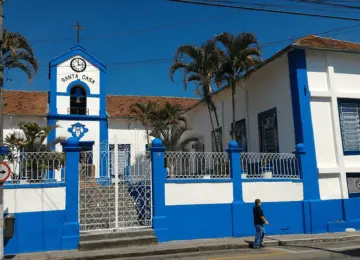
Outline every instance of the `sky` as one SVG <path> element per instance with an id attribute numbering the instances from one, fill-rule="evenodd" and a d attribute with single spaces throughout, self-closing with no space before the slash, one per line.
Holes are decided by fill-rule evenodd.
<path id="1" fill-rule="evenodd" d="M 17 70 L 10 71 L 6 79 L 5 88 L 10 89 L 34 91 L 49 91 L 48 66 L 49 61 L 65 53 L 76 44 L 76 33 L 72 26 L 78 21 L 86 28 L 81 32 L 80 43 L 89 53 L 108 66 L 108 83 L 106 87 L 107 94 L 120 95 L 141 95 L 194 97 L 192 86 L 185 92 L 182 81 L 182 72 L 178 72 L 173 83 L 169 77 L 169 69 L 171 61 L 178 46 L 186 44 L 198 45 L 218 34 L 225 31 L 236 34 L 244 31 L 255 33 L 263 47 L 263 55 L 265 59 L 292 42 L 283 40 L 359 24 L 360 22 L 250 11 L 193 5 L 160 0 L 6 0 L 4 4 L 4 28 L 22 33 L 30 42 L 41 67 L 34 80 L 29 84 L 25 75 Z M 348 41 L 360 41 L 360 27 L 353 28 L 328 34 L 325 36 Z M 338 11 L 325 13 L 360 18 L 360 10 L 352 10 L 352 14 Z M 265 3 L 282 3 L 290 5 L 283 0 L 261 0 Z M 297 11 L 306 11 L 297 6 Z M 276 41 L 282 41 L 276 44 L 267 44 Z M 155 62 L 142 62 L 150 60 L 159 60 Z"/>

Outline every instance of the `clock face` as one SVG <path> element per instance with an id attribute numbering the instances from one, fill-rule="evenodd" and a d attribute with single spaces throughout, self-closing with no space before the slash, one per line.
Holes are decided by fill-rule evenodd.
<path id="1" fill-rule="evenodd" d="M 71 61 L 71 65 L 70 63 L 72 69 L 77 72 L 81 72 L 85 70 L 86 68 L 86 64 L 85 60 L 84 60 L 81 58 L 75 58 Z"/>

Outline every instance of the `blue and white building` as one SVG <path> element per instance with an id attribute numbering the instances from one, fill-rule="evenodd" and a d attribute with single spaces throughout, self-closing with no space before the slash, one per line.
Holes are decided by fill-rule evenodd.
<path id="1" fill-rule="evenodd" d="M 128 200 L 134 199 L 136 207 L 128 211 L 128 215 L 143 215 L 142 226 L 153 228 L 160 242 L 171 240 L 242 236 L 253 235 L 252 212 L 253 201 L 258 198 L 262 199 L 265 213 L 271 224 L 267 229 L 268 234 L 335 232 L 350 227 L 360 229 L 360 155 L 360 62 L 360 44 L 313 36 L 307 36 L 296 41 L 264 62 L 236 92 L 236 140 L 244 150 L 239 149 L 231 140 L 231 89 L 219 89 L 213 96 L 221 124 L 215 131 L 227 152 L 214 154 L 214 140 L 206 106 L 200 101 L 192 99 L 149 97 L 106 96 L 106 67 L 90 55 L 80 46 L 76 46 L 64 55 L 50 62 L 50 92 L 44 93 L 6 91 L 7 134 L 17 127 L 17 121 L 33 121 L 43 125 L 59 125 L 51 134 L 49 140 L 62 136 L 72 138 L 67 144 L 55 146 L 55 151 L 66 153 L 65 180 L 53 183 L 13 184 L 5 186 L 5 201 L 9 213 L 15 213 L 17 217 L 15 236 L 7 243 L 6 252 L 13 253 L 68 249 L 77 247 L 80 231 L 90 232 L 97 229 L 134 227 L 136 221 L 132 219 L 119 221 L 118 214 L 111 207 L 105 212 L 115 218 L 105 223 L 97 223 L 82 219 L 83 210 L 97 211 L 82 202 L 82 192 L 89 191 L 94 194 L 108 184 L 97 181 L 95 186 L 87 186 L 81 176 L 81 153 L 91 157 L 92 178 L 109 177 L 110 168 L 118 172 L 111 184 Z M 169 100 L 183 104 L 193 132 L 202 136 L 202 144 L 192 146 L 189 153 L 165 153 L 161 143 L 154 141 L 151 160 L 145 152 L 144 130 L 140 124 L 128 128 L 129 104 L 149 100 L 163 102 Z M 129 167 L 129 175 L 141 172 L 140 179 L 122 179 L 124 167 Z M 31 235 L 34 239 L 28 246 L 25 242 L 32 229 L 40 230 Z M 112 155 L 107 157 L 106 167 L 101 167 L 103 151 Z M 109 162 L 110 158 L 122 158 L 130 155 L 126 162 L 122 159 Z M 21 196 L 34 199 L 26 203 Z M 199 162 L 210 165 L 202 169 Z M 17 102 L 13 97 L 22 97 Z"/>

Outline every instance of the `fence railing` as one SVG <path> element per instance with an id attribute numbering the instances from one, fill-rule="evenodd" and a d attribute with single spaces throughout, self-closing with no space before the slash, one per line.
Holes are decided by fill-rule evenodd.
<path id="1" fill-rule="evenodd" d="M 256 153 L 246 152 L 241 154 L 242 178 L 278 178 L 299 179 L 301 178 L 300 173 L 300 169 L 298 160 L 296 155 L 291 153 Z"/>
<path id="2" fill-rule="evenodd" d="M 230 171 L 228 155 L 226 152 L 165 152 L 165 167 L 167 171 L 168 179 L 189 179 L 212 178 L 230 178 Z"/>
<path id="3" fill-rule="evenodd" d="M 11 175 L 6 184 L 21 184 L 38 183 L 42 183 L 65 182 L 65 154 L 60 152 L 14 152 L 7 157 L 5 161 L 7 162 L 9 166 L 11 171 Z"/>
<path id="4" fill-rule="evenodd" d="M 80 181 L 85 182 L 94 182 L 99 181 L 104 184 L 114 182 L 118 179 L 118 181 L 126 181 L 131 182 L 151 180 L 151 167 L 150 152 L 135 152 L 133 159 L 131 156 L 131 151 L 126 151 L 102 150 L 100 153 L 100 160 L 95 159 L 92 152 L 80 152 Z"/>

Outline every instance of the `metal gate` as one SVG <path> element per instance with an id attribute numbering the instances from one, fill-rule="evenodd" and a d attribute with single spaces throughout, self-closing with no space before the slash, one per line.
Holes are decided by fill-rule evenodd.
<path id="1" fill-rule="evenodd" d="M 136 153 L 135 157 L 131 159 L 131 152 L 127 149 L 123 149 L 124 145 L 113 144 L 109 145 L 107 141 L 101 144 L 99 156 L 94 155 L 93 151 L 81 152 L 80 165 L 80 183 L 79 187 L 80 207 L 80 230 L 84 232 L 96 230 L 118 230 L 134 228 L 148 227 L 152 227 L 152 194 L 151 163 L 149 153 Z"/>

